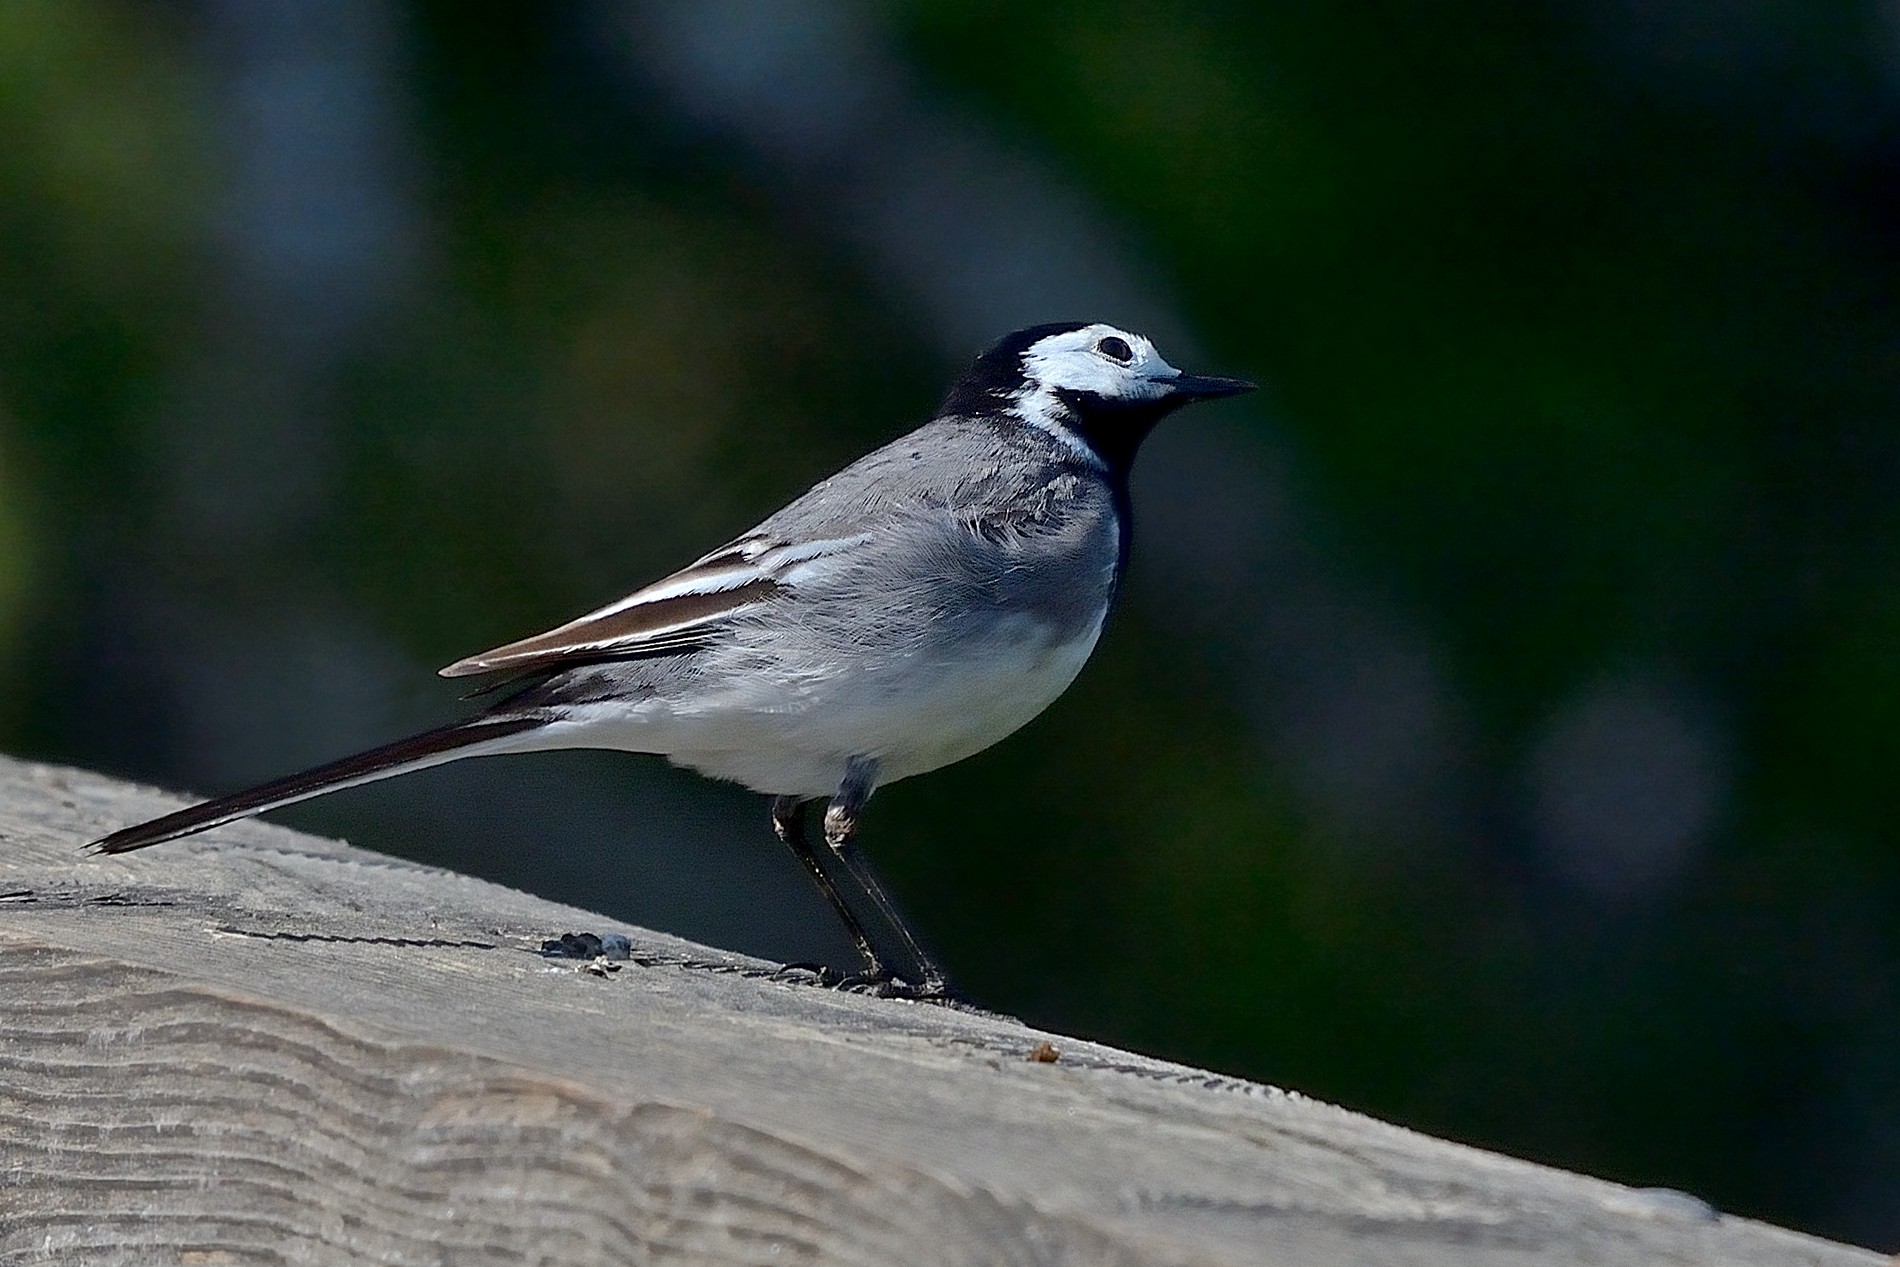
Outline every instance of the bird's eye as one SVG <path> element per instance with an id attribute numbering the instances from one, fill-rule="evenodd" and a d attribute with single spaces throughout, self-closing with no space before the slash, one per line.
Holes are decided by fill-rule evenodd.
<path id="1" fill-rule="evenodd" d="M 1103 355 L 1121 364 L 1128 364 L 1133 358 L 1133 352 L 1128 343 L 1120 337 L 1110 336 L 1104 338 L 1097 343 L 1096 350 Z"/>

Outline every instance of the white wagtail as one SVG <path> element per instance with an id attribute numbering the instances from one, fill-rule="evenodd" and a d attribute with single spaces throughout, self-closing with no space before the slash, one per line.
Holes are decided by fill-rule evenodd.
<path id="1" fill-rule="evenodd" d="M 134 850 L 336 790 L 471 756 L 584 746 L 664 754 L 674 763 L 772 795 L 771 821 L 842 919 L 865 961 L 865 975 L 851 980 L 883 991 L 942 997 L 947 979 L 906 926 L 854 842 L 860 813 L 875 786 L 935 769 L 984 750 L 1030 721 L 1067 689 L 1093 650 L 1118 587 L 1130 543 L 1128 474 L 1139 444 L 1160 419 L 1185 404 L 1251 390 L 1244 380 L 1184 374 L 1164 360 L 1146 337 L 1103 324 L 1063 322 L 1016 331 L 976 358 L 928 423 L 845 467 L 740 537 L 670 576 L 556 628 L 453 663 L 441 675 L 503 674 L 514 689 L 477 716 L 112 833 L 94 844 L 104 854 Z M 830 850 L 902 942 L 921 979 L 906 985 L 888 971 L 805 831 L 805 805 L 828 796 L 822 831 Z"/>

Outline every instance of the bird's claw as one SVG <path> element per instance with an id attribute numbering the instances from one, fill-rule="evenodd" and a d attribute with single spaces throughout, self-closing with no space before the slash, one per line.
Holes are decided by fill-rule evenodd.
<path id="1" fill-rule="evenodd" d="M 914 983 L 898 978 L 885 968 L 842 978 L 834 987 L 842 992 L 858 993 L 880 998 L 925 1002 L 946 1003 L 954 1000 L 947 981 L 939 977 L 926 977 L 922 983 Z"/>
<path id="2" fill-rule="evenodd" d="M 799 961 L 781 965 L 769 975 L 773 980 L 797 979 L 801 974 L 815 978 L 814 984 L 824 988 L 837 988 L 845 978 L 838 971 L 816 961 Z"/>

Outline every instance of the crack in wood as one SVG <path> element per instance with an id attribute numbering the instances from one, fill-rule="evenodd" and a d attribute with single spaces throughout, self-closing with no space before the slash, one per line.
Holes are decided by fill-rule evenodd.
<path id="1" fill-rule="evenodd" d="M 374 945 L 401 948 L 445 948 L 491 950 L 500 948 L 497 943 L 467 939 L 410 937 L 379 935 L 356 935 L 246 929 L 227 924 L 213 926 L 211 932 L 262 940 L 310 943 Z"/>

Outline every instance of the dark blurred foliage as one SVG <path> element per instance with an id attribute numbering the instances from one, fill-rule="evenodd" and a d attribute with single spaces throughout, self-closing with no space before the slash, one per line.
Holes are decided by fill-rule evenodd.
<path id="1" fill-rule="evenodd" d="M 1021 736 L 956 768 L 879 792 L 866 844 L 974 999 L 1037 1021 L 1288 1086 L 1430 1130 L 1888 1249 L 1900 1245 L 1900 795 L 1900 140 L 1900 29 L 1891 6 L 1602 0 L 1580 6 L 1050 3 L 541 5 L 214 0 L 166 5 L 22 0 L 0 8 L 0 733 L 8 750 L 206 790 L 226 789 L 427 724 L 458 707 L 429 668 L 596 605 L 725 539 L 836 465 L 925 415 L 961 358 L 1014 324 L 1080 315 L 1146 326 L 1178 363 L 1261 379 L 1266 393 L 1171 422 L 1137 472 L 1142 522 L 1129 599 L 1078 687 Z M 284 819 L 774 958 L 845 951 L 751 798 L 625 755 L 558 754 L 449 768 L 299 808 Z"/>

